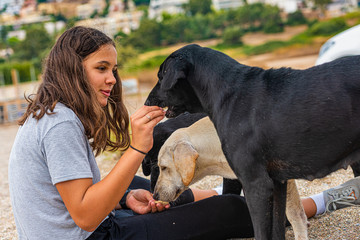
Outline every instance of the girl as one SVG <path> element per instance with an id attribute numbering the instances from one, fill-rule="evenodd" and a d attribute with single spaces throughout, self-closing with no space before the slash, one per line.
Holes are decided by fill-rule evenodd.
<path id="1" fill-rule="evenodd" d="M 122 100 L 122 89 L 117 70 L 115 43 L 103 33 L 94 29 L 82 27 L 76 27 L 67 31 L 57 40 L 46 61 L 43 81 L 34 97 L 29 99 L 29 105 L 26 112 L 19 122 L 21 126 L 19 130 L 11 153 L 9 167 L 9 177 L 11 196 L 14 213 L 20 239 L 34 238 L 53 239 L 86 239 L 116 206 L 132 180 L 144 156 L 141 152 L 147 152 L 152 146 L 152 129 L 164 116 L 164 112 L 158 107 L 142 107 L 131 117 L 132 131 L 132 148 L 128 149 L 108 176 L 100 182 L 99 170 L 94 157 L 93 150 L 97 155 L 108 147 L 112 150 L 127 148 L 130 143 L 128 114 Z M 140 213 L 162 211 L 165 206 L 155 204 L 150 193 L 143 195 L 135 191 L 129 200 L 141 202 L 135 210 Z"/>

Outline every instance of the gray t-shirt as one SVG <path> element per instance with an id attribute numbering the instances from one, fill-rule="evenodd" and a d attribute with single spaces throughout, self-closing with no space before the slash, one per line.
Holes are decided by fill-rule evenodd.
<path id="1" fill-rule="evenodd" d="M 91 233 L 83 230 L 76 225 L 66 208 L 55 186 L 56 183 L 81 178 L 92 178 L 94 183 L 100 181 L 100 173 L 92 149 L 86 136 L 81 122 L 72 110 L 59 103 L 55 107 L 56 114 L 50 115 L 46 114 L 38 121 L 31 117 L 19 129 L 11 153 L 9 163 L 9 184 L 11 200 L 19 239 L 86 239 Z"/>

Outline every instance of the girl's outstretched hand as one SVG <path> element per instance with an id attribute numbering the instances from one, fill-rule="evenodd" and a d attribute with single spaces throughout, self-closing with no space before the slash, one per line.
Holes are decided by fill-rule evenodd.
<path id="1" fill-rule="evenodd" d="M 149 191 L 142 189 L 134 189 L 136 190 L 131 190 L 127 196 L 126 200 L 126 204 L 130 209 L 139 214 L 145 214 L 151 212 L 159 212 L 169 208 L 170 204 L 164 205 L 160 203 L 155 203 L 155 201 L 152 196 L 152 195 Z"/>

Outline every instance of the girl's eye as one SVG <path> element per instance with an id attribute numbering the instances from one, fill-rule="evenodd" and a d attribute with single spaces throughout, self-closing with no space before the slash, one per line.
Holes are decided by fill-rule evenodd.
<path id="1" fill-rule="evenodd" d="M 106 70 L 106 67 L 101 66 L 97 68 L 99 69 L 97 70 L 104 71 Z"/>
<path id="2" fill-rule="evenodd" d="M 117 69 L 114 69 L 112 72 L 113 75 L 116 79 L 117 75 Z"/>

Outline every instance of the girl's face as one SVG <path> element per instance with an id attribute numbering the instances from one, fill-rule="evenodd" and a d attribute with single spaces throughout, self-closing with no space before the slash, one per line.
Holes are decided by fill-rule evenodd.
<path id="1" fill-rule="evenodd" d="M 111 94 L 112 89 L 116 81 L 114 76 L 114 72 L 117 71 L 117 53 L 115 48 L 110 44 L 102 46 L 95 52 L 87 56 L 83 61 L 83 65 L 85 69 L 87 77 L 96 94 L 97 98 L 99 102 L 103 107 L 107 105 L 107 101 Z"/>

